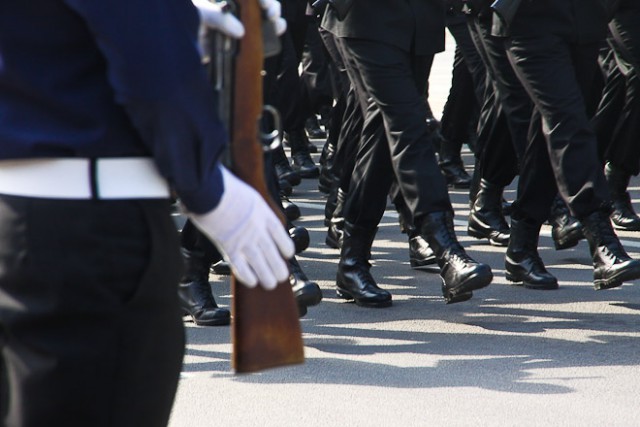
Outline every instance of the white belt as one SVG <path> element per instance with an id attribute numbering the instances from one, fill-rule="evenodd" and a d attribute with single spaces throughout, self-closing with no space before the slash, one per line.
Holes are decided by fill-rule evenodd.
<path id="1" fill-rule="evenodd" d="M 68 199 L 167 199 L 170 194 L 167 182 L 159 173 L 151 158 L 103 158 L 97 159 L 75 158 L 57 158 L 55 159 L 32 159 L 0 160 L 0 194 L 39 198 Z"/>

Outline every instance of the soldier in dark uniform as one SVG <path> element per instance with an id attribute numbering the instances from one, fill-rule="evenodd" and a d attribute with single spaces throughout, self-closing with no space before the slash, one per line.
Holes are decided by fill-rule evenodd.
<path id="1" fill-rule="evenodd" d="M 608 50 L 607 60 L 603 65 L 608 68 L 606 72 L 606 84 L 600 105 L 592 121 L 598 137 L 600 153 L 605 165 L 605 174 L 611 193 L 614 208 L 611 217 L 615 229 L 640 232 L 640 218 L 635 212 L 631 203 L 627 188 L 631 176 L 638 175 L 640 169 L 640 3 L 632 0 L 621 0 L 609 25 Z"/>
<path id="2" fill-rule="evenodd" d="M 354 62 L 350 75 L 353 85 L 364 88 L 368 105 L 348 195 L 344 210 L 345 226 L 337 277 L 338 294 L 363 306 L 382 307 L 391 305 L 392 295 L 378 287 L 369 270 L 370 249 L 380 220 L 385 209 L 387 196 L 394 177 L 412 215 L 413 222 L 434 252 L 440 264 L 444 295 L 448 302 L 456 302 L 471 298 L 472 291 L 488 285 L 493 280 L 490 268 L 471 259 L 456 239 L 453 227 L 453 213 L 447 191 L 447 186 L 436 161 L 431 132 L 427 123 L 428 109 L 424 96 L 433 55 L 444 48 L 444 7 L 441 1 L 422 1 L 390 2 L 383 0 L 353 0 L 345 16 L 338 16 L 331 5 L 324 15 L 323 26 L 339 39 L 347 56 Z"/>
<path id="3" fill-rule="evenodd" d="M 221 246 L 241 282 L 271 288 L 289 275 L 283 257 L 292 257 L 294 250 L 291 240 L 261 197 L 218 163 L 227 138 L 215 111 L 216 102 L 197 51 L 198 15 L 191 2 L 134 0 L 99 2 L 6 0 L 0 5 L 0 162 L 0 425 L 11 426 L 161 426 L 167 423 L 178 380 L 184 346 L 184 335 L 176 288 L 183 267 L 175 225 L 171 219 L 170 186 L 176 192 L 193 222 Z"/>
<path id="4" fill-rule="evenodd" d="M 505 0 L 493 5 L 499 12 L 494 29 L 497 35 L 507 34 L 506 45 L 510 62 L 535 105 L 531 123 L 531 133 L 522 163 L 517 197 L 512 214 L 512 232 L 506 256 L 507 278 L 529 274 L 535 279 L 533 285 L 546 289 L 557 289 L 557 281 L 546 271 L 536 249 L 541 224 L 547 218 L 550 206 L 556 194 L 556 187 L 571 211 L 582 223 L 593 260 L 595 289 L 612 288 L 640 277 L 640 263 L 627 255 L 609 221 L 609 192 L 597 153 L 596 138 L 588 118 L 585 101 L 589 96 L 596 69 L 599 48 L 606 35 L 608 15 L 604 2 L 597 0 L 549 0 L 521 1 L 516 9 L 517 0 Z M 516 241 L 513 237 L 517 232 L 520 238 Z M 516 10 L 514 15 L 504 12 Z"/>

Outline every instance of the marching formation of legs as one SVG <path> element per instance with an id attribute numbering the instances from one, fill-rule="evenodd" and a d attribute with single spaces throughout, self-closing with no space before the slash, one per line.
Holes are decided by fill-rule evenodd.
<path id="1" fill-rule="evenodd" d="M 388 200 L 394 204 L 400 219 L 400 231 L 406 234 L 411 268 L 439 271 L 445 303 L 463 302 L 491 283 L 493 276 L 490 266 L 476 262 L 458 241 L 453 224 L 454 215 L 447 189 L 469 190 L 468 235 L 503 249 L 506 281 L 534 290 L 555 290 L 562 284 L 547 270 L 537 248 L 542 224 L 549 224 L 556 251 L 574 248 L 583 238 L 589 242 L 595 289 L 609 289 L 640 278 L 640 264 L 627 255 L 614 230 L 639 231 L 640 223 L 627 191 L 629 179 L 640 172 L 638 75 L 638 7 L 630 1 L 604 3 L 593 1 L 579 15 L 572 9 L 574 0 L 522 2 L 515 16 L 503 16 L 499 4 L 494 12 L 491 0 L 428 2 L 410 2 L 391 6 L 381 1 L 365 2 L 348 2 L 348 14 L 340 6 L 323 4 L 314 11 L 293 1 L 282 1 L 284 15 L 293 23 L 284 35 L 282 54 L 268 61 L 265 94 L 282 111 L 287 149 L 278 148 L 272 156 L 280 200 L 296 220 L 295 193 L 302 179 L 316 179 L 325 204 L 326 245 L 338 250 L 335 288 L 338 297 L 364 307 L 389 307 L 394 297 L 379 284 L 371 260 L 371 249 Z M 435 118 L 429 104 L 428 82 L 433 56 L 444 49 L 444 30 L 448 28 L 456 42 L 451 89 L 440 121 Z M 473 168 L 464 165 L 460 152 L 464 144 L 473 152 Z M 517 197 L 507 202 L 502 192 L 517 179 Z M 319 140 L 323 142 L 318 165 L 309 154 Z M 305 263 L 296 262 L 294 271 L 301 272 Z M 576 26 L 562 30 L 569 18 Z"/>

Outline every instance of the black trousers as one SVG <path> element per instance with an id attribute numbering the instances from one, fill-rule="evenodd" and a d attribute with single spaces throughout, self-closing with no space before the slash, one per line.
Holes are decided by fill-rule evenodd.
<path id="1" fill-rule="evenodd" d="M 512 38 L 507 41 L 508 55 L 517 75 L 533 101 L 535 107 L 531 122 L 532 133 L 526 149 L 519 181 L 516 211 L 541 223 L 548 217 L 551 203 L 556 194 L 556 186 L 574 216 L 580 219 L 603 207 L 609 200 L 608 190 L 597 152 L 597 142 L 586 111 L 586 102 L 597 67 L 598 43 L 578 44 L 559 36 L 550 34 L 545 36 Z"/>
<path id="2" fill-rule="evenodd" d="M 69 201 L 0 196 L 0 408 L 0 424 L 11 427 L 44 426 L 113 427 L 166 426 L 177 386 L 184 348 L 184 332 L 177 300 L 177 285 L 182 269 L 177 233 L 171 219 L 169 201 Z"/>
<path id="3" fill-rule="evenodd" d="M 321 107 L 332 107 L 334 96 L 329 59 L 322 40 L 319 33 L 318 22 L 316 16 L 307 16 L 307 23 L 305 44 L 301 61 L 301 80 L 309 102 L 311 113 L 317 113 L 321 111 Z"/>
<path id="4" fill-rule="evenodd" d="M 395 178 L 416 223 L 427 213 L 451 210 L 446 183 L 437 164 L 430 130 L 425 120 L 429 113 L 424 95 L 433 56 L 416 56 L 393 46 L 366 40 L 343 38 L 342 42 L 348 57 L 352 60 L 353 69 L 350 77 L 355 87 L 362 86 L 366 92 L 367 108 L 344 214 L 346 221 L 367 228 L 376 228 L 386 208 L 386 202 L 390 187 Z"/>
<path id="5" fill-rule="evenodd" d="M 447 27 L 456 41 L 456 45 L 452 75 L 452 83 L 450 92 L 442 112 L 441 125 L 442 136 L 452 145 L 451 150 L 459 154 L 462 144 L 466 142 L 470 144 L 475 152 L 475 136 L 480 106 L 485 93 L 486 77 L 485 66 L 474 45 L 464 15 L 462 20 L 457 16 L 447 20 Z"/>
<path id="6" fill-rule="evenodd" d="M 280 38 L 282 49 L 281 54 L 266 59 L 264 65 L 265 73 L 263 94 L 265 104 L 274 106 L 280 113 L 282 117 L 282 126 L 284 131 L 303 130 L 305 121 L 311 114 L 309 103 L 308 94 L 304 88 L 298 70 L 302 57 L 307 25 L 307 21 L 304 15 L 304 8 L 300 9 L 298 5 L 294 5 L 295 19 L 287 20 L 287 30 Z"/>
<path id="7" fill-rule="evenodd" d="M 600 144 L 600 149 L 604 161 L 610 161 L 630 175 L 637 175 L 640 171 L 640 7 L 634 4 L 633 7 L 621 9 L 615 16 L 609 25 L 610 33 L 609 43 L 612 51 L 612 67 L 608 72 L 604 93 L 597 112 L 593 120 Z"/>
<path id="8" fill-rule="evenodd" d="M 321 29 L 320 34 L 329 55 L 338 73 L 337 98 L 330 130 L 328 140 L 335 144 L 336 149 L 330 171 L 340 178 L 340 187 L 345 194 L 348 190 L 354 165 L 357 148 L 364 120 L 363 109 L 355 87 L 351 82 L 347 63 L 350 59 L 345 56 L 341 41 L 328 31 Z"/>
<path id="9" fill-rule="evenodd" d="M 532 109 L 532 104 L 509 63 L 503 41 L 490 35 L 491 23 L 485 16 L 469 17 L 468 25 L 475 45 L 486 69 L 487 80 L 478 128 L 476 175 L 476 181 L 482 178 L 498 186 L 508 186 L 518 173 L 518 159 L 522 157 L 526 144 Z"/>

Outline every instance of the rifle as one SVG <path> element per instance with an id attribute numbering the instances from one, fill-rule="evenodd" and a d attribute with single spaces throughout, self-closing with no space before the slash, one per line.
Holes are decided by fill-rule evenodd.
<path id="1" fill-rule="evenodd" d="M 263 159 L 264 149 L 261 138 L 274 140 L 279 144 L 278 131 L 263 136 L 259 128 L 263 110 L 261 73 L 264 59 L 262 10 L 257 0 L 236 0 L 236 4 L 228 3 L 244 25 L 247 34 L 239 41 L 232 43 L 229 39 L 219 34 L 213 35 L 213 43 L 209 37 L 209 49 L 213 45 L 217 51 L 209 59 L 215 63 L 213 79 L 218 90 L 222 90 L 221 109 L 232 112 L 227 119 L 231 136 L 230 151 L 227 161 L 234 174 L 256 189 L 268 203 L 284 224 L 284 217 L 271 198 L 266 185 Z M 238 282 L 237 278 L 232 277 L 232 368 L 239 373 L 247 373 L 274 367 L 300 363 L 304 361 L 303 344 L 297 306 L 289 281 L 279 283 L 276 289 L 268 291 L 260 286 L 250 289 Z M 221 110 L 221 118 L 226 113 Z M 232 60 L 226 61 L 230 55 Z"/>

